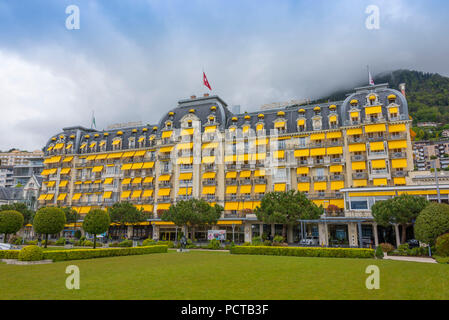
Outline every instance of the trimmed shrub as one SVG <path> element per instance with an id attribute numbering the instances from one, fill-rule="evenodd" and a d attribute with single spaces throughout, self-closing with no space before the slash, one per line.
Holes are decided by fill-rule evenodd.
<path id="1" fill-rule="evenodd" d="M 142 243 L 142 246 L 146 246 L 155 245 L 156 243 L 157 242 L 149 238 L 145 239 Z"/>
<path id="2" fill-rule="evenodd" d="M 381 243 L 380 242 L 379 247 L 381 247 L 382 251 L 386 253 L 392 252 L 395 249 L 393 245 L 389 243 Z"/>
<path id="3" fill-rule="evenodd" d="M 25 247 L 21 249 L 19 253 L 18 258 L 20 261 L 36 261 L 43 260 L 43 252 L 42 248 L 39 247 L 34 245 L 30 245 Z"/>
<path id="4" fill-rule="evenodd" d="M 112 248 L 90 249 L 57 250 L 45 251 L 44 254 L 44 259 L 50 259 L 54 261 L 79 260 L 82 259 L 88 259 L 106 257 L 122 256 L 133 255 L 139 255 L 155 253 L 167 253 L 167 246 L 157 245 L 155 246 L 136 247 L 130 248 Z"/>
<path id="5" fill-rule="evenodd" d="M 436 245 L 435 245 L 438 256 L 447 257 L 449 256 L 449 232 L 438 237 L 436 241 Z"/>
<path id="6" fill-rule="evenodd" d="M 24 220 L 23 214 L 19 212 L 14 210 L 6 210 L 4 211 L 0 211 L 0 234 L 4 234 L 4 239 L 5 243 L 8 235 L 9 234 L 14 234 L 19 231 L 23 224 Z"/>
<path id="7" fill-rule="evenodd" d="M 384 254 L 382 248 L 383 247 L 378 246 L 375 251 L 375 254 L 376 258 L 381 259 L 383 259 Z"/>
<path id="8" fill-rule="evenodd" d="M 449 205 L 441 203 L 434 203 L 432 202 L 423 209 L 418 216 L 415 222 L 414 231 L 416 239 L 427 244 L 434 245 L 437 238 L 441 235 L 449 231 Z"/>
<path id="9" fill-rule="evenodd" d="M 278 235 L 276 235 L 273 239 L 273 244 L 274 246 L 278 246 L 280 244 L 284 242 L 284 238 L 282 236 Z"/>
<path id="10" fill-rule="evenodd" d="M 38 244 L 38 240 L 29 240 L 31 241 L 26 241 L 25 244 L 30 245 L 37 245 Z"/>
<path id="11" fill-rule="evenodd" d="M 0 259 L 18 259 L 20 251 L 21 250 L 0 250 Z"/>
<path id="12" fill-rule="evenodd" d="M 266 240 L 263 242 L 263 246 L 271 246 L 272 244 L 270 240 Z"/>
<path id="13" fill-rule="evenodd" d="M 63 237 L 59 238 L 55 243 L 55 245 L 60 246 L 61 246 L 65 245 L 66 239 Z"/>
<path id="14" fill-rule="evenodd" d="M 309 257 L 327 257 L 350 258 L 374 258 L 374 249 L 346 248 L 330 248 L 308 247 L 278 247 L 270 246 L 272 247 L 262 246 L 236 246 L 231 248 L 231 254 L 241 254 L 264 255 L 294 256 Z"/>
<path id="15" fill-rule="evenodd" d="M 125 240 L 121 242 L 118 245 L 118 247 L 132 247 L 133 243 L 133 241 L 131 240 Z"/>
<path id="16" fill-rule="evenodd" d="M 252 240 L 251 244 L 254 246 L 259 246 L 263 245 L 263 239 L 259 236 L 252 238 Z"/>
<path id="17" fill-rule="evenodd" d="M 174 248 L 174 243 L 171 241 L 158 241 L 157 244 L 160 245 L 167 245 L 169 249 L 170 248 Z"/>
<path id="18" fill-rule="evenodd" d="M 93 247 L 94 243 L 93 242 L 89 240 L 85 240 L 84 242 L 83 240 L 82 246 L 89 247 Z"/>
<path id="19" fill-rule="evenodd" d="M 221 245 L 219 240 L 213 239 L 211 239 L 207 247 L 209 249 L 217 250 L 221 248 Z"/>

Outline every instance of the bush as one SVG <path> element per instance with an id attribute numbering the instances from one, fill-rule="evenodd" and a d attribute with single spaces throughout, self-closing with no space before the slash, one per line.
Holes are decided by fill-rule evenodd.
<path id="1" fill-rule="evenodd" d="M 278 235 L 276 235 L 273 239 L 273 245 L 277 245 L 282 243 L 284 242 L 284 238 L 282 236 Z"/>
<path id="2" fill-rule="evenodd" d="M 409 246 L 408 244 L 402 244 L 397 248 L 397 253 L 398 251 L 399 255 L 403 255 L 406 256 L 408 254 Z"/>
<path id="3" fill-rule="evenodd" d="M 392 252 L 395 249 L 393 245 L 389 243 L 381 243 L 380 242 L 379 247 L 381 247 L 382 251 L 386 253 Z"/>
<path id="4" fill-rule="evenodd" d="M 142 243 L 142 247 L 143 246 L 155 245 L 156 243 L 157 242 L 153 240 L 148 238 L 149 239 L 145 239 Z"/>
<path id="5" fill-rule="evenodd" d="M 21 250 L 0 250 L 0 259 L 18 259 L 20 251 Z"/>
<path id="6" fill-rule="evenodd" d="M 65 245 L 66 239 L 63 237 L 59 238 L 55 243 L 55 245 L 60 246 L 61 246 Z"/>
<path id="7" fill-rule="evenodd" d="M 378 246 L 375 251 L 375 254 L 376 258 L 381 259 L 383 259 L 384 254 L 381 246 Z"/>
<path id="8" fill-rule="evenodd" d="M 160 245 L 167 245 L 169 249 L 170 248 L 174 248 L 174 243 L 171 241 L 158 241 L 157 244 Z"/>
<path id="9" fill-rule="evenodd" d="M 133 241 L 131 240 L 125 240 L 121 242 L 118 245 L 118 247 L 132 247 L 133 243 Z M 92 244 L 93 246 L 93 243 Z"/>
<path id="10" fill-rule="evenodd" d="M 74 236 L 76 239 L 80 239 L 82 234 L 80 230 L 76 230 L 74 234 Z"/>
<path id="11" fill-rule="evenodd" d="M 422 210 L 415 221 L 414 230 L 415 235 L 416 239 L 422 242 L 433 245 L 438 237 L 443 234 L 449 231 L 449 205 L 440 203 L 430 203 L 426 208 Z"/>
<path id="12" fill-rule="evenodd" d="M 21 261 L 38 261 L 43 260 L 43 251 L 40 247 L 33 245 L 29 246 L 27 246 L 21 249 L 17 258 Z"/>
<path id="13" fill-rule="evenodd" d="M 255 236 L 252 240 L 251 244 L 254 246 L 258 246 L 263 245 L 263 241 L 262 237 L 258 236 L 256 238 Z"/>
<path id="14" fill-rule="evenodd" d="M 93 242 L 89 240 L 85 240 L 84 242 L 83 240 L 82 246 L 89 247 L 93 247 L 94 243 Z"/>
<path id="15" fill-rule="evenodd" d="M 249 242 L 245 242 L 240 246 L 251 246 L 253 245 Z"/>
<path id="16" fill-rule="evenodd" d="M 42 243 L 42 245 L 55 245 L 55 241 L 49 240 L 48 239 L 48 244 L 46 240 L 43 240 Z"/>
<path id="17" fill-rule="evenodd" d="M 263 246 L 271 246 L 272 244 L 270 240 L 266 240 L 263 242 Z"/>
<path id="18" fill-rule="evenodd" d="M 449 233 L 447 233 L 442 235 L 437 238 L 435 248 L 436 246 L 436 252 L 438 255 L 439 256 L 444 257 L 448 257 L 449 255 Z"/>
<path id="19" fill-rule="evenodd" d="M 250 246 L 236 246 L 231 249 L 231 254 L 243 254 L 266 255 L 292 256 L 311 257 L 327 257 L 350 258 L 374 258 L 374 249 L 345 248 L 330 248 L 308 247 L 282 247 Z"/>
<path id="20" fill-rule="evenodd" d="M 208 249 L 217 250 L 221 248 L 221 245 L 219 240 L 213 239 L 212 239 L 207 246 Z"/>
<path id="21" fill-rule="evenodd" d="M 37 245 L 38 244 L 38 240 L 31 240 L 29 241 L 25 241 L 25 244 L 30 245 Z"/>
<path id="22" fill-rule="evenodd" d="M 157 245 L 155 246 L 138 247 L 128 248 L 112 248 L 90 249 L 57 250 L 45 251 L 44 254 L 44 259 L 50 259 L 54 261 L 78 260 L 83 259 L 88 259 L 106 257 L 149 254 L 154 253 L 167 253 L 167 246 Z"/>

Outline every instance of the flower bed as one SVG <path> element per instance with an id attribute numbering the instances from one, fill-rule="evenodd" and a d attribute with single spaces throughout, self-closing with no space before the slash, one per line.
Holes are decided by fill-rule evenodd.
<path id="1" fill-rule="evenodd" d="M 241 254 L 264 255 L 294 256 L 307 257 L 327 257 L 350 258 L 374 258 L 374 249 L 346 248 L 332 248 L 310 247 L 284 247 L 262 246 L 235 246 L 231 248 L 231 254 Z"/>

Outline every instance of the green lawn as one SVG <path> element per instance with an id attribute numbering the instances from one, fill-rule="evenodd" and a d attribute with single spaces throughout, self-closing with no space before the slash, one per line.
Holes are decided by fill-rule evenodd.
<path id="1" fill-rule="evenodd" d="M 310 258 L 278 256 L 233 255 L 222 252 L 199 252 L 177 253 L 172 251 L 168 253 L 59 262 L 47 265 L 23 266 L 0 264 L 0 299 L 449 299 L 449 265 L 364 259 Z M 81 290 L 69 290 L 65 288 L 65 267 L 72 264 L 80 267 L 81 279 Z M 365 288 L 365 267 L 372 263 L 380 267 L 380 290 L 369 290 Z"/>

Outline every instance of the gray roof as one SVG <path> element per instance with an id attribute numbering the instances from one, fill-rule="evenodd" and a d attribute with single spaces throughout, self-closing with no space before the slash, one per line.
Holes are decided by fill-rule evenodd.
<path id="1" fill-rule="evenodd" d="M 23 199 L 23 187 L 15 188 L 17 187 L 0 187 L 0 200 L 19 200 Z"/>

